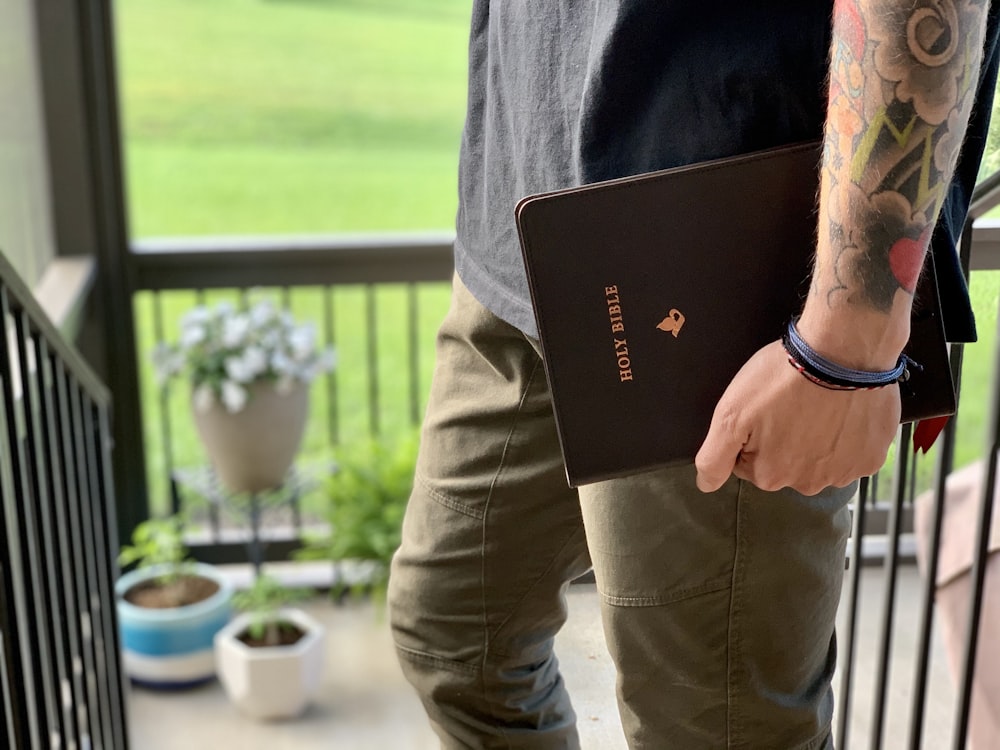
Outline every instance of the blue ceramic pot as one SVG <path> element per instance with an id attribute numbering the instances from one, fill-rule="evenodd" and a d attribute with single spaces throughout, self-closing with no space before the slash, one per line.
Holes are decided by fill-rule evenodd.
<path id="1" fill-rule="evenodd" d="M 181 689 L 201 684 L 215 678 L 213 643 L 214 634 L 229 622 L 231 614 L 230 600 L 233 592 L 231 584 L 213 567 L 197 563 L 192 571 L 195 575 L 214 580 L 220 589 L 208 599 L 191 605 L 165 609 L 155 609 L 136 606 L 124 600 L 125 593 L 138 584 L 162 574 L 166 566 L 155 566 L 129 573 L 119 579 L 115 587 L 124 669 L 135 684 L 161 689 Z"/>

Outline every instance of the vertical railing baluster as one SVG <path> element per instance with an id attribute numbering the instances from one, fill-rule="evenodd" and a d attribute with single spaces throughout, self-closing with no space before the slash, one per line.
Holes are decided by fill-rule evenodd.
<path id="1" fill-rule="evenodd" d="M 953 468 L 957 426 L 957 417 L 952 415 L 941 434 L 939 451 L 936 458 L 932 499 L 933 506 L 922 592 L 922 598 L 914 680 L 914 689 L 910 719 L 910 740 L 909 747 L 913 750 L 919 750 L 922 744 L 930 664 L 937 577 L 939 566 L 945 504 L 946 481 Z M 964 346 L 956 343 L 951 345 L 949 356 L 953 381 L 958 398 Z"/>
<path id="2" fill-rule="evenodd" d="M 22 739 L 20 717 L 15 717 L 12 696 L 11 680 L 9 679 L 7 655 L 8 651 L 4 646 L 7 634 L 5 627 L 5 611 L 8 604 L 5 598 L 3 589 L 0 588 L 0 617 L 0 723 L 4 728 L 4 733 L 0 736 L 0 740 L 6 739 L 5 747 L 13 748 L 22 746 Z"/>
<path id="3" fill-rule="evenodd" d="M 407 285 L 408 313 L 409 392 L 409 399 L 410 423 L 414 426 L 419 425 L 421 419 L 420 402 L 419 353 L 419 314 L 416 284 L 412 282 Z"/>
<path id="4" fill-rule="evenodd" d="M 90 583 L 92 576 L 90 561 L 90 540 L 85 536 L 89 529 L 88 496 L 86 476 L 87 469 L 83 444 L 85 437 L 76 382 L 62 369 L 60 388 L 71 427 L 66 448 L 67 465 L 71 466 L 69 503 L 73 538 L 76 599 L 75 613 L 79 617 L 84 671 L 83 676 L 87 696 L 86 715 L 88 736 L 91 742 L 98 742 L 103 735 L 100 699 L 96 677 L 98 667 L 90 596 Z"/>
<path id="5" fill-rule="evenodd" d="M 338 366 L 326 374 L 327 398 L 327 425 L 331 449 L 339 444 L 339 421 L 337 375 Z M 333 289 L 330 285 L 323 287 L 323 299 L 325 339 L 326 346 L 336 348 L 334 296 Z M 339 364 L 339 351 L 337 355 Z"/>
<path id="6" fill-rule="evenodd" d="M 106 532 L 107 555 L 106 559 L 111 567 L 110 575 L 104 579 L 105 602 L 109 602 L 112 607 L 105 618 L 106 640 L 108 652 L 109 684 L 112 692 L 109 699 L 113 714 L 113 730 L 114 748 L 122 750 L 128 750 L 127 716 L 125 674 L 121 659 L 121 647 L 116 608 L 116 598 L 112 583 L 121 574 L 117 564 L 117 541 L 119 537 L 115 507 L 114 477 L 111 457 L 113 445 L 109 411 L 108 407 L 99 407 L 97 426 L 97 444 L 101 451 L 98 479 L 102 527 Z"/>
<path id="7" fill-rule="evenodd" d="M 378 436 L 380 432 L 379 407 L 379 389 L 377 325 L 376 298 L 374 284 L 366 284 L 365 289 L 367 344 L 368 387 L 369 401 L 369 424 L 371 436 Z"/>
<path id="8" fill-rule="evenodd" d="M 301 537 L 302 528 L 301 519 L 301 503 L 298 491 L 293 491 L 289 497 L 289 504 L 292 516 L 292 527 L 295 531 L 296 537 Z M 293 312 L 292 287 L 285 285 L 281 287 L 281 302 L 282 308 L 292 314 Z M 251 531 L 253 540 L 259 540 L 259 529 L 252 529 Z M 292 471 L 297 470 L 293 466 Z M 256 573 L 259 575 L 259 568 Z"/>
<path id="9" fill-rule="evenodd" d="M 881 748 L 884 729 L 893 637 L 893 625 L 899 562 L 899 545 L 902 523 L 902 513 L 907 487 L 911 453 L 912 425 L 908 423 L 901 427 L 897 441 L 896 460 L 893 481 L 893 495 L 887 527 L 887 548 L 885 564 L 886 578 L 881 636 L 875 697 L 875 708 L 871 734 L 871 748 L 876 749 Z"/>
<path id="10" fill-rule="evenodd" d="M 117 565 L 109 559 L 111 552 L 117 545 L 109 539 L 106 532 L 108 520 L 105 505 L 105 488 L 102 483 L 103 451 L 100 442 L 100 428 L 96 405 L 81 388 L 80 397 L 84 428 L 87 465 L 88 492 L 91 499 L 89 506 L 94 568 L 94 576 L 91 583 L 92 612 L 96 614 L 95 631 L 95 643 L 98 655 L 98 684 L 102 698 L 101 702 L 103 735 L 106 746 L 117 748 L 113 710 L 115 701 L 117 673 L 112 670 L 117 657 L 118 639 L 111 626 L 115 622 L 114 613 L 104 607 L 113 607 L 115 599 L 110 583 L 116 575 Z"/>
<path id="11" fill-rule="evenodd" d="M 845 618 L 846 629 L 841 660 L 841 680 L 839 700 L 839 710 L 836 746 L 842 750 L 847 750 L 849 743 L 850 718 L 852 709 L 853 679 L 857 646 L 857 620 L 861 581 L 860 575 L 863 564 L 863 538 L 865 531 L 865 519 L 867 502 L 871 481 L 871 477 L 865 477 L 860 480 L 858 494 L 855 501 L 851 544 L 850 565 L 850 581 Z"/>
<path id="12" fill-rule="evenodd" d="M 175 460 L 173 448 L 173 427 L 171 409 L 171 395 L 170 378 L 166 378 L 159 386 L 159 418 L 160 438 L 162 446 L 169 504 L 172 513 L 178 513 L 180 502 L 179 493 L 174 475 L 175 467 Z M 159 289 L 152 292 L 154 334 L 157 346 L 164 344 L 167 340 L 163 317 L 163 301 Z"/>

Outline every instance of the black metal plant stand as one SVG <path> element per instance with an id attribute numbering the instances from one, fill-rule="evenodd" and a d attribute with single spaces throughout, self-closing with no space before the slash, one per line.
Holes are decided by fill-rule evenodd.
<path id="1" fill-rule="evenodd" d="M 292 466 L 281 485 L 258 492 L 232 492 L 221 483 L 215 471 L 209 466 L 174 470 L 171 479 L 172 488 L 177 508 L 182 487 L 205 499 L 211 530 L 215 541 L 219 541 L 222 533 L 222 511 L 235 514 L 243 518 L 249 526 L 249 536 L 247 543 L 248 560 L 253 565 L 255 577 L 259 576 L 264 560 L 264 554 L 267 544 L 261 533 L 266 513 L 286 506 L 291 510 L 293 527 L 299 531 L 302 526 L 300 498 L 318 485 L 318 480 L 311 474 Z"/>

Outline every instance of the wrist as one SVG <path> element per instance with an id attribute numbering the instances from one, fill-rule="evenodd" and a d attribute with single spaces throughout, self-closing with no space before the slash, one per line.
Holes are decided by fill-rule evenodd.
<path id="1" fill-rule="evenodd" d="M 880 388 L 908 379 L 910 366 L 920 366 L 902 354 L 892 369 L 877 371 L 853 369 L 831 361 L 821 356 L 803 340 L 793 319 L 788 325 L 782 339 L 782 344 L 792 366 L 810 381 L 825 388 L 836 390 L 852 390 Z"/>
<path id="2" fill-rule="evenodd" d="M 832 309 L 823 304 L 813 303 L 811 299 L 806 304 L 801 317 L 796 324 L 800 336 L 813 350 L 826 359 L 852 369 L 870 371 L 885 371 L 895 366 L 908 340 L 910 318 L 908 310 L 901 310 L 899 315 L 895 309 L 888 314 L 877 311 L 845 306 Z"/>

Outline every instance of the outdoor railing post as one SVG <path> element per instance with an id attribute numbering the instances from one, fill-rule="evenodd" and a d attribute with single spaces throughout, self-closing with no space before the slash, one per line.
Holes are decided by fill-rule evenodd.
<path id="1" fill-rule="evenodd" d="M 419 425 L 421 417 L 420 402 L 419 357 L 418 330 L 419 309 L 416 285 L 412 282 L 407 285 L 408 315 L 408 343 L 409 365 L 409 391 L 410 423 L 414 426 Z"/>
<path id="2" fill-rule="evenodd" d="M 893 636 L 893 624 L 899 561 L 899 541 L 902 525 L 902 508 L 906 495 L 911 452 L 912 425 L 908 423 L 901 426 L 896 444 L 896 461 L 893 479 L 893 495 L 887 527 L 886 582 L 875 698 L 875 706 L 871 734 L 871 748 L 880 748 L 884 731 L 887 695 L 890 669 L 890 659 Z"/>
<path id="3" fill-rule="evenodd" d="M 370 432 L 373 437 L 380 435 L 380 415 L 378 377 L 378 351 L 377 321 L 375 289 L 373 284 L 365 284 L 365 301 L 367 336 L 368 394 L 369 404 L 369 420 Z"/>
<path id="4" fill-rule="evenodd" d="M 327 398 L 327 427 L 331 449 L 339 443 L 339 421 L 337 375 L 336 367 L 326 374 Z M 335 320 L 333 289 L 328 285 L 323 288 L 323 314 L 325 337 L 324 335 L 325 344 L 329 347 L 336 347 Z"/>
<path id="5" fill-rule="evenodd" d="M 858 602 L 860 590 L 866 506 L 871 484 L 871 477 L 863 477 L 860 481 L 854 509 L 850 560 L 850 586 L 847 600 L 846 623 L 842 661 L 840 694 L 838 698 L 839 710 L 836 746 L 842 750 L 847 750 L 849 743 L 849 730 L 852 701 L 854 662 L 856 650 Z"/>

